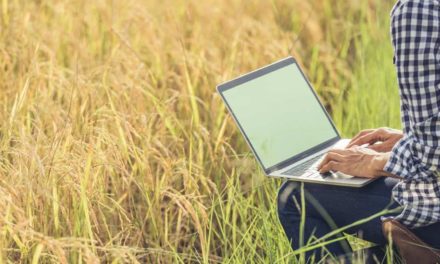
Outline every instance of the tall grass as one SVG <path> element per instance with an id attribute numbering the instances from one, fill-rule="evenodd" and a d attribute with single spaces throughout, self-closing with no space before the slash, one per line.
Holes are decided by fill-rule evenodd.
<path id="1" fill-rule="evenodd" d="M 104 262 L 115 263 L 186 263 L 190 262 L 213 263 L 296 263 L 276 216 L 276 192 L 282 180 L 265 179 L 215 91 L 215 84 L 292 54 L 299 60 L 330 111 L 343 135 L 349 137 L 362 128 L 381 126 L 399 127 L 398 98 L 388 34 L 388 15 L 392 1 L 367 0 L 351 1 L 328 0 L 226 1 L 161 0 L 93 1 L 1 0 L 0 31 L 0 261 L 7 263 L 90 263 Z"/>

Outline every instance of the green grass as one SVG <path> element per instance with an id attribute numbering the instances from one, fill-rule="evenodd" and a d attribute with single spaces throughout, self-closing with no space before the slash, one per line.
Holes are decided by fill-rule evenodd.
<path id="1" fill-rule="evenodd" d="M 301 63 L 330 112 L 343 136 L 350 137 L 360 129 L 383 126 L 399 127 L 399 104 L 389 36 L 388 14 L 393 2 L 374 0 L 350 1 L 328 0 L 218 1 L 148 0 L 96 1 L 0 0 L 0 263 L 92 263 L 97 262 L 120 263 L 297 263 L 278 221 L 276 211 L 276 192 L 282 180 L 265 178 L 215 91 L 215 86 L 219 83 L 289 55 L 295 56 Z M 363 242 L 352 240 L 354 246 L 364 246 Z"/>

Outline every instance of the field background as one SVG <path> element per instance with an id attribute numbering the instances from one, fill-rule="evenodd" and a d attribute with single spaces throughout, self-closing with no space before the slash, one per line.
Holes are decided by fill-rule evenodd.
<path id="1" fill-rule="evenodd" d="M 296 263 L 278 220 L 276 212 L 276 193 L 282 181 L 264 177 L 215 91 L 215 86 L 224 81 L 290 55 L 298 59 L 334 118 L 343 136 L 350 137 L 360 129 L 383 126 L 400 127 L 398 93 L 389 36 L 389 13 L 394 0 L 276 0 L 270 1 L 240 0 L 153 0 L 97 1 L 0 0 L 0 262 L 9 263 L 146 263 L 217 263 Z"/>

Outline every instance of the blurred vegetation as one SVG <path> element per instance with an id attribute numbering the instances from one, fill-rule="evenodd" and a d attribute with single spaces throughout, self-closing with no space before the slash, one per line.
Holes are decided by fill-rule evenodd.
<path id="1" fill-rule="evenodd" d="M 321 0 L 225 1 L 162 0 L 90 1 L 0 0 L 0 262 L 47 263 L 137 263 L 214 262 L 233 263 L 296 263 L 276 215 L 276 192 L 282 180 L 265 178 L 215 91 L 216 84 L 290 55 L 299 60 L 344 136 L 350 137 L 360 129 L 382 126 L 399 127 L 399 103 L 389 35 L 389 14 L 393 1 L 369 0 Z"/>

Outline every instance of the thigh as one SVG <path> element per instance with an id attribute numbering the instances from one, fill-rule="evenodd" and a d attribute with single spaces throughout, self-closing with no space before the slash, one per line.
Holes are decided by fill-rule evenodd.
<path id="1" fill-rule="evenodd" d="M 440 231 L 440 222 L 431 225 L 419 228 L 413 229 L 412 231 L 421 239 L 426 243 L 432 247 L 438 249 L 440 249 L 440 235 L 439 237 Z"/>
<path id="2" fill-rule="evenodd" d="M 392 189 L 398 180 L 391 178 L 387 178 L 383 177 L 362 188 L 356 188 L 314 184 L 304 184 L 305 195 L 306 199 L 306 210 L 307 216 L 321 218 L 327 221 L 332 228 L 340 228 L 351 224 L 359 220 L 364 219 L 378 213 L 386 208 L 393 208 L 398 206 L 392 199 Z M 385 240 L 382 234 L 380 216 L 360 225 L 347 229 L 346 232 L 351 233 L 359 233 L 365 239 L 372 242 L 380 244 L 384 244 Z"/>

